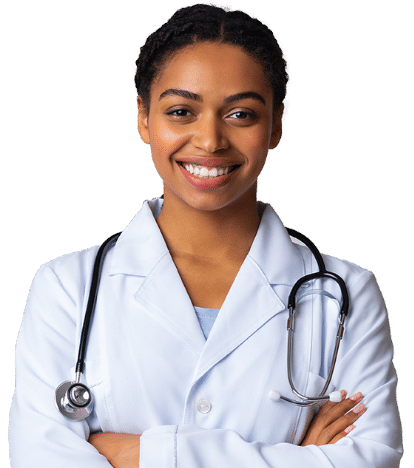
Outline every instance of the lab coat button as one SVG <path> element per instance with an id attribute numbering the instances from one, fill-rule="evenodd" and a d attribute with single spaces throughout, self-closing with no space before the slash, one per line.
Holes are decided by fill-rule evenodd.
<path id="1" fill-rule="evenodd" d="M 204 399 L 202 399 L 198 401 L 196 405 L 197 410 L 201 413 L 204 414 L 208 413 L 211 409 L 211 404 L 208 400 Z"/>

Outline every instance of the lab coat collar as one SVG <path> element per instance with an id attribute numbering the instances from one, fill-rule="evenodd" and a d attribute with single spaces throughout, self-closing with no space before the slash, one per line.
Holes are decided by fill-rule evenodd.
<path id="1" fill-rule="evenodd" d="M 279 217 L 270 205 L 259 202 L 263 211 L 260 225 L 253 243 L 249 252 L 248 256 L 254 260 L 261 269 L 270 284 L 281 284 L 293 286 L 299 278 L 305 275 L 305 267 L 302 255 L 297 245 L 293 243 L 286 229 L 283 225 Z"/>
<path id="2" fill-rule="evenodd" d="M 159 198 L 152 199 L 154 200 L 144 202 L 142 207 L 122 233 L 115 246 L 109 271 L 110 275 L 123 274 L 146 277 L 162 257 L 169 253 L 168 249 L 161 233 L 155 220 L 162 208 L 163 200 Z"/>
<path id="3" fill-rule="evenodd" d="M 162 208 L 163 200 L 158 198 L 149 201 L 145 201 L 141 209 L 122 233 L 114 248 L 110 270 L 110 274 L 125 274 L 145 277 L 151 272 L 156 264 L 165 256 L 169 256 L 169 252 L 162 235 L 155 220 Z M 305 272 L 304 262 L 299 248 L 292 241 L 278 216 L 270 205 L 258 202 L 263 212 L 259 228 L 248 255 L 259 267 L 270 284 L 283 284 L 292 286 Z"/>

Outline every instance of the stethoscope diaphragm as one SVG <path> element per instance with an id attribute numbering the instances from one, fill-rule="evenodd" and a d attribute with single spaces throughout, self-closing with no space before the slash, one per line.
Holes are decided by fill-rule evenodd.
<path id="1" fill-rule="evenodd" d="M 65 381 L 57 387 L 55 394 L 55 403 L 60 413 L 66 418 L 73 421 L 79 421 L 87 418 L 92 413 L 93 407 L 93 397 L 91 392 L 87 386 L 81 383 L 69 381 Z"/>

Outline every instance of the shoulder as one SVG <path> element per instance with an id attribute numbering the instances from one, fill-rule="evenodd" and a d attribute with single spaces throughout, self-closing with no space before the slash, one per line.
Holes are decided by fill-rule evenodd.
<path id="1" fill-rule="evenodd" d="M 40 267 L 40 270 L 49 269 L 53 271 L 57 276 L 62 277 L 68 276 L 75 277 L 79 277 L 88 272 L 91 271 L 99 246 L 94 246 L 83 250 L 65 254 L 52 260 L 47 262 Z"/>
<path id="2" fill-rule="evenodd" d="M 54 289 L 57 296 L 64 294 L 72 298 L 74 302 L 84 299 L 84 292 L 90 288 L 91 279 L 95 261 L 100 245 L 97 245 L 83 250 L 63 255 L 41 265 L 34 278 L 30 292 L 35 291 L 45 291 L 49 288 Z M 121 237 L 115 248 L 110 250 L 106 259 L 106 266 L 111 265 L 115 250 L 118 250 L 118 262 L 132 264 L 131 252 L 136 252 L 138 246 L 144 259 L 148 257 L 148 242 L 151 246 L 163 244 L 162 234 L 158 233 L 161 240 L 156 244 L 153 239 L 152 234 L 156 225 L 153 214 L 161 210 L 162 200 L 156 199 L 150 201 L 145 201 L 142 208 L 135 216 L 122 233 Z M 131 250 L 131 246 L 136 247 Z"/>
<path id="3" fill-rule="evenodd" d="M 54 295 L 71 298 L 73 302 L 77 302 L 83 298 L 85 290 L 90 283 L 95 258 L 99 246 L 95 246 L 84 250 L 63 255 L 41 265 L 34 278 L 30 292 L 30 296 L 36 295 L 38 291 L 44 296 Z"/>
<path id="4" fill-rule="evenodd" d="M 351 262 L 327 255 L 323 255 L 327 270 L 336 273 L 344 280 L 347 290 L 349 298 L 349 312 L 347 322 L 347 326 L 351 331 L 348 335 L 347 343 L 354 342 L 369 330 L 373 331 L 382 329 L 387 337 L 389 334 L 388 315 L 384 299 L 374 273 Z M 351 333 L 352 338 L 348 337 Z"/>
<path id="5" fill-rule="evenodd" d="M 366 310 L 374 308 L 378 310 L 386 311 L 385 302 L 381 291 L 374 273 L 371 271 L 346 260 L 342 260 L 332 256 L 327 255 L 323 255 L 327 270 L 337 273 L 345 281 L 350 299 L 351 307 L 358 303 L 365 304 Z M 370 306 L 368 309 L 368 302 Z"/>
<path id="6" fill-rule="evenodd" d="M 321 253 L 326 269 L 342 277 L 347 285 L 351 286 L 353 282 L 360 278 L 376 278 L 373 272 L 355 263 L 327 254 Z M 306 270 L 307 274 L 316 271 L 316 262 L 310 250 L 304 245 L 295 244 L 296 247 L 300 252 L 306 266 Z"/>
<path id="7" fill-rule="evenodd" d="M 343 278 L 346 284 L 350 300 L 351 309 L 357 304 L 364 304 L 365 311 L 372 310 L 383 311 L 380 313 L 387 313 L 383 296 L 374 273 L 371 271 L 346 260 L 341 260 L 332 256 L 324 255 L 323 257 L 328 271 L 333 271 Z"/>
<path id="8" fill-rule="evenodd" d="M 62 255 L 43 264 L 40 268 L 49 268 L 57 272 L 63 272 L 66 270 L 76 268 L 85 268 L 92 261 L 96 255 L 99 246 L 94 246 L 78 251 L 69 253 Z"/>

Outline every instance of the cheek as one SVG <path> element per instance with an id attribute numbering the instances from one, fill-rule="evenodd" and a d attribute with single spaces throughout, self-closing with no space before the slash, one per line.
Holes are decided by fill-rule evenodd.
<path id="1" fill-rule="evenodd" d="M 266 158 L 269 147 L 270 137 L 269 133 L 259 126 L 257 129 L 253 129 L 249 132 L 243 135 L 242 139 L 239 140 L 243 142 L 242 144 L 241 151 L 253 162 L 257 161 L 258 162 Z"/>
<path id="2" fill-rule="evenodd" d="M 180 149 L 185 144 L 188 139 L 187 133 L 182 132 L 178 132 L 170 127 L 166 124 L 156 124 L 152 127 L 151 125 L 150 140 L 151 149 L 153 156 L 162 156 L 166 157 L 170 156 Z"/>

